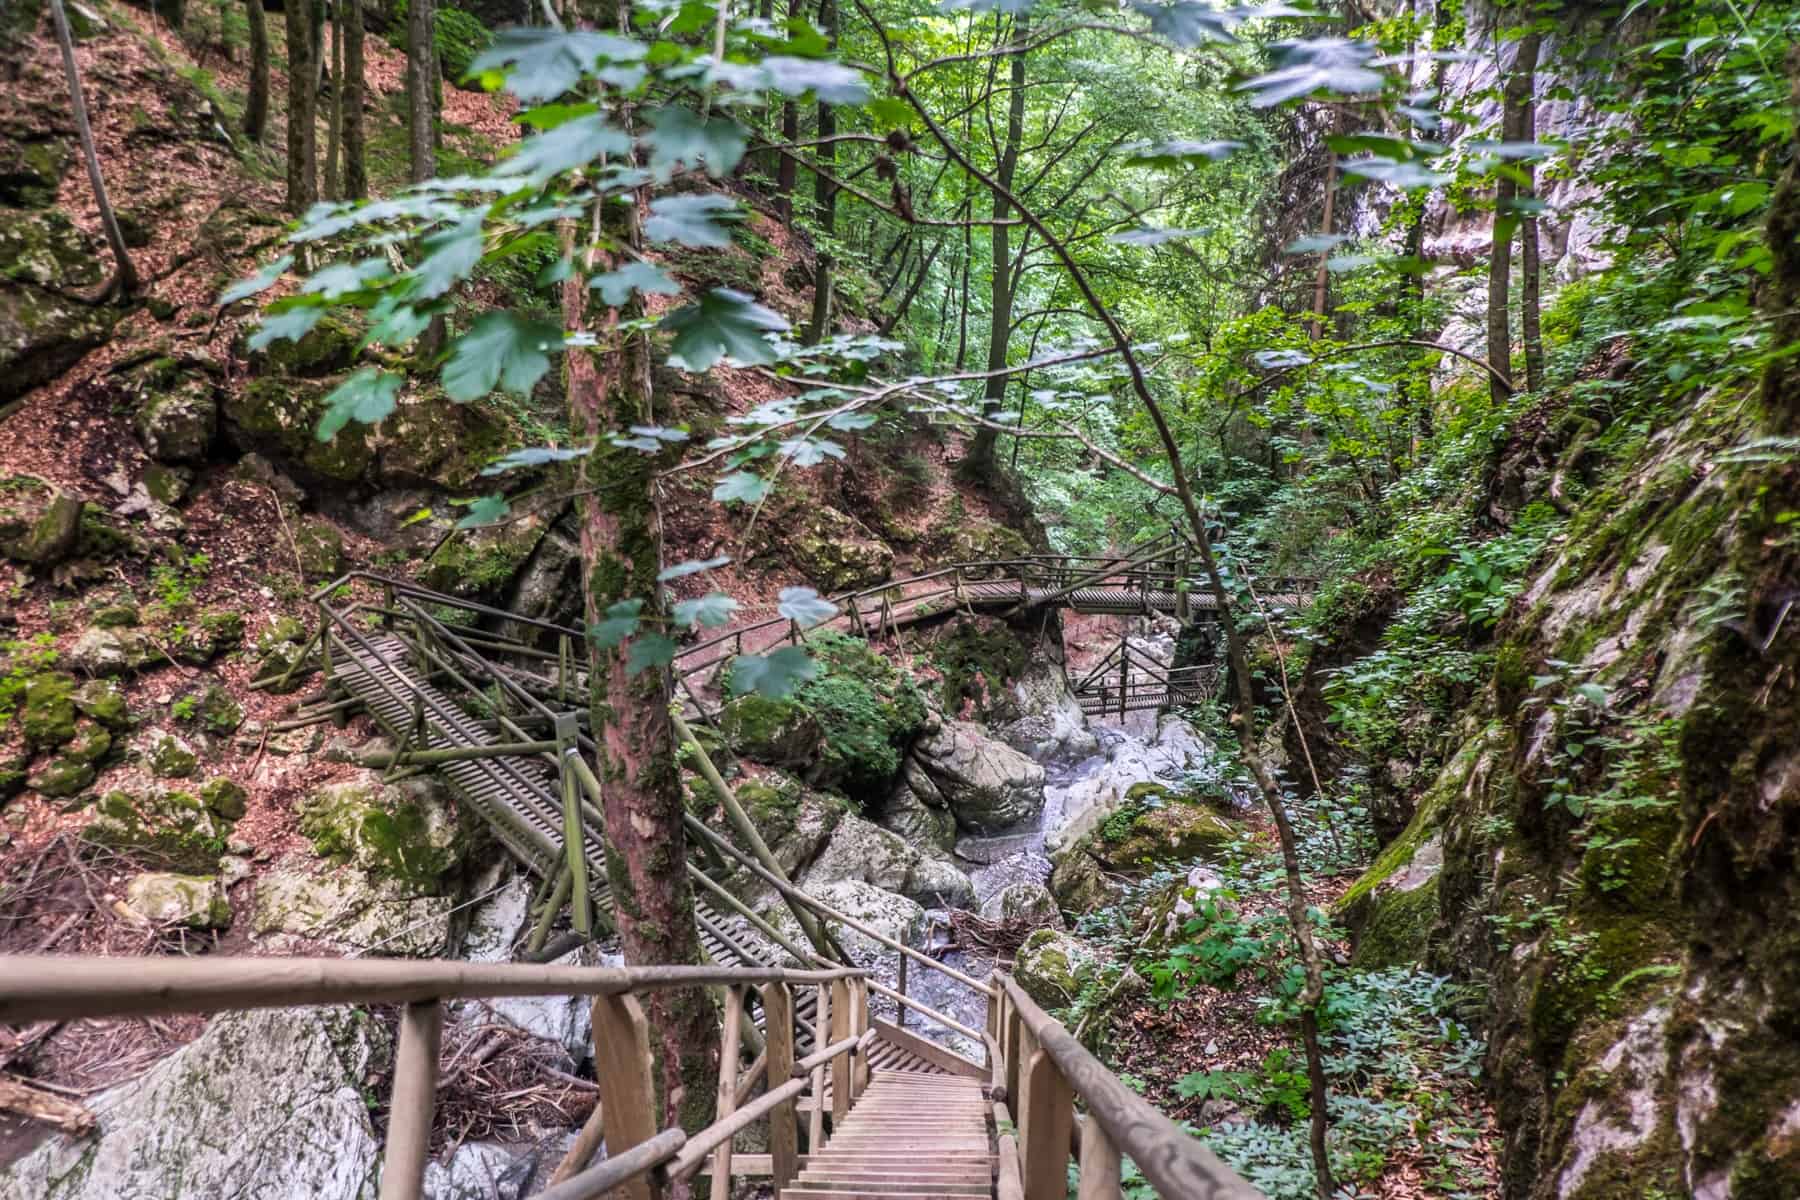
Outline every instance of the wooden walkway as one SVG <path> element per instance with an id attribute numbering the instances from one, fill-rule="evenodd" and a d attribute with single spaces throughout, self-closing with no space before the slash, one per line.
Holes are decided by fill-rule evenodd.
<path id="1" fill-rule="evenodd" d="M 946 1075 L 934 1077 L 876 1070 L 871 1083 L 840 1124 L 822 1153 L 811 1154 L 795 1182 L 782 1189 L 780 1195 L 828 1200 L 955 1200 L 992 1196 L 997 1159 L 988 1124 L 989 1103 L 979 1080 Z"/>

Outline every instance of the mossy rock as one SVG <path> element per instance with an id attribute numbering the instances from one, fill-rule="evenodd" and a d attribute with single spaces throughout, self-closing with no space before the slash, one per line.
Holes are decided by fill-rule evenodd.
<path id="1" fill-rule="evenodd" d="M 76 737 L 77 711 L 73 698 L 78 684 L 72 676 L 55 672 L 44 672 L 32 677 L 26 684 L 20 718 L 23 735 L 28 746 L 42 750 L 58 746 Z"/>
<path id="2" fill-rule="evenodd" d="M 97 771 L 93 763 L 65 755 L 53 758 L 27 778 L 27 787 L 47 797 L 67 798 L 79 795 L 93 783 L 97 776 Z"/>
<path id="3" fill-rule="evenodd" d="M 1439 876 L 1434 874 L 1425 883 L 1409 890 L 1393 889 L 1376 894 L 1371 901 L 1356 941 L 1351 964 L 1358 968 L 1371 970 L 1424 963 L 1431 936 L 1440 916 Z"/>
<path id="4" fill-rule="evenodd" d="M 122 308 L 110 305 L 87 305 L 35 287 L 0 286 L 0 405 L 58 377 L 109 336 Z M 71 286 L 79 281 L 66 281 L 62 286 Z M 97 255 L 87 261 L 98 262 Z"/>
<path id="5" fill-rule="evenodd" d="M 780 700 L 752 693 L 730 700 L 720 714 L 720 728 L 727 742 L 739 753 L 755 761 L 778 767 L 806 767 L 815 761 L 823 742 L 824 733 L 819 723 L 803 704 L 794 700 Z"/>
<path id="6" fill-rule="evenodd" d="M 52 209 L 56 204 L 60 183 L 73 160 L 74 147 L 70 140 L 59 137 L 31 138 L 8 136 L 0 139 L 0 203 L 10 208 L 27 209 Z M 38 4 L 21 1 L 17 6 L 21 14 L 37 12 Z M 74 17 L 72 4 L 69 16 Z"/>
<path id="7" fill-rule="evenodd" d="M 82 832 L 85 839 L 114 849 L 136 851 L 160 860 L 177 870 L 201 872 L 212 869 L 223 852 L 233 824 L 209 810 L 205 802 L 193 792 L 176 789 L 158 789 L 141 796 L 121 790 L 110 791 L 97 802 L 95 820 Z"/>
<path id="8" fill-rule="evenodd" d="M 152 498 L 160 503 L 171 506 L 177 505 L 185 497 L 193 482 L 193 472 L 190 468 L 155 463 L 146 469 L 141 480 L 146 491 Z"/>
<path id="9" fill-rule="evenodd" d="M 96 610 L 93 615 L 93 624 L 103 628 L 127 628 L 137 626 L 140 620 L 140 612 L 136 605 L 128 603 L 115 603 L 106 605 Z"/>
<path id="10" fill-rule="evenodd" d="M 113 745 L 113 736 L 104 726 L 95 721 L 83 719 L 77 723 L 75 734 L 60 750 L 62 756 L 72 760 L 96 765 L 106 758 Z"/>
<path id="11" fill-rule="evenodd" d="M 467 849 L 467 841 L 452 811 L 423 780 L 399 786 L 384 785 L 373 777 L 328 785 L 312 793 L 299 806 L 300 828 L 320 856 L 356 865 L 372 875 L 397 880 L 425 894 L 439 890 L 444 877 L 459 865 Z"/>
<path id="12" fill-rule="evenodd" d="M 1182 802 L 1140 803 L 1129 805 L 1100 826 L 1101 840 L 1095 851 L 1100 859 L 1119 870 L 1164 862 L 1184 862 L 1199 858 L 1217 862 L 1240 835 L 1236 826 L 1206 808 Z M 1114 825 L 1125 817 L 1122 829 Z"/>
<path id="13" fill-rule="evenodd" d="M 298 474 L 339 483 L 361 482 L 375 461 L 374 439 L 369 427 L 353 422 L 326 442 L 319 442 L 314 433 L 325 410 L 323 398 L 332 388 L 331 382 L 268 376 L 257 378 L 226 394 L 222 412 L 227 433 L 240 450 L 265 453 L 294 468 Z"/>
<path id="14" fill-rule="evenodd" d="M 543 516 L 534 516 L 493 528 L 461 531 L 440 546 L 425 568 L 424 581 L 429 587 L 465 598 L 490 600 L 502 597 L 511 583 L 528 562 L 550 526 Z"/>
<path id="15" fill-rule="evenodd" d="M 63 290 L 98 283 L 104 274 L 98 247 L 63 213 L 53 208 L 35 212 L 0 208 L 0 279 Z"/>
<path id="16" fill-rule="evenodd" d="M 975 704 L 985 717 L 1004 720 L 1013 714 L 1006 686 L 1023 674 L 1031 659 L 1020 637 L 1001 620 L 958 618 L 949 628 L 932 639 L 928 653 L 931 662 L 941 675 L 940 699 L 945 712 L 957 712 L 965 701 Z"/>
<path id="17" fill-rule="evenodd" d="M 35 566 L 48 566 L 60 561 L 75 550 L 80 539 L 83 504 L 78 498 L 62 492 L 41 480 L 28 476 L 0 476 L 0 556 Z M 0 341 L 0 370 L 4 368 L 4 344 Z M 0 401 L 6 398 L 5 386 L 0 386 Z M 0 327 L 0 340 L 5 336 Z"/>
<path id="18" fill-rule="evenodd" d="M 779 531 L 779 549 L 821 591 L 830 593 L 867 588 L 890 577 L 894 563 L 894 552 L 857 519 L 823 504 L 798 505 L 789 510 L 789 519 Z"/>
<path id="19" fill-rule="evenodd" d="M 219 776 L 207 781 L 198 791 L 202 802 L 211 812 L 228 821 L 235 821 L 243 816 L 246 808 L 247 792 L 242 786 L 229 777 Z"/>
<path id="20" fill-rule="evenodd" d="M 1092 946 L 1065 932 L 1046 928 L 1032 932 L 1020 946 L 1015 957 L 1013 974 L 1022 989 L 1041 1006 L 1047 1009 L 1061 1009 L 1071 1004 L 1080 992 L 1083 978 L 1098 965 L 1101 956 Z"/>
<path id="21" fill-rule="evenodd" d="M 333 525 L 321 519 L 310 518 L 300 522 L 294 536 L 301 566 L 309 579 L 331 580 L 343 573 L 345 561 L 342 535 Z"/>
<path id="22" fill-rule="evenodd" d="M 67 660 L 70 665 L 88 674 L 105 677 L 129 674 L 163 659 L 163 655 L 142 632 L 131 628 L 109 628 L 95 625 L 84 630 L 67 652 Z"/>
<path id="23" fill-rule="evenodd" d="M 1060 851 L 1053 855 L 1049 889 L 1062 910 L 1078 914 L 1088 913 L 1103 907 L 1111 901 L 1113 889 L 1102 866 L 1081 844 Z"/>
<path id="24" fill-rule="evenodd" d="M 430 487 L 456 493 L 477 486 L 483 468 L 511 447 L 511 433 L 504 419 L 481 403 L 457 404 L 435 387 L 408 387 L 397 399 L 395 411 L 380 424 L 379 472 L 383 484 L 396 487 Z"/>
<path id="25" fill-rule="evenodd" d="M 223 736 L 234 732 L 244 722 L 244 712 L 230 691 L 216 681 L 196 693 L 188 693 L 176 702 L 175 711 L 184 719 L 203 728 L 210 733 Z"/>
<path id="26" fill-rule="evenodd" d="M 132 719 L 123 690 L 113 680 L 95 679 L 87 682 L 73 694 L 72 701 L 79 712 L 114 731 L 129 728 Z"/>
<path id="27" fill-rule="evenodd" d="M 212 875 L 191 875 L 162 872 L 145 872 L 134 877 L 126 884 L 124 900 L 127 906 L 144 918 L 158 924 L 176 924 L 195 929 L 223 929 L 231 923 L 232 910 L 219 877 Z"/>
<path id="28" fill-rule="evenodd" d="M 29 768 L 29 757 L 22 755 L 7 757 L 0 757 L 0 805 L 24 791 L 28 784 Z"/>
<path id="29" fill-rule="evenodd" d="M 198 756 L 190 745 L 179 737 L 161 730 L 154 730 L 148 735 L 144 757 L 145 761 L 154 775 L 160 778 L 184 778 L 192 775 L 198 766 Z"/>
<path id="30" fill-rule="evenodd" d="M 293 376 L 314 377 L 334 374 L 351 368 L 358 356 L 361 331 L 346 319 L 335 314 L 327 314 L 307 333 L 299 339 L 284 339 L 273 343 L 261 353 L 262 362 L 272 371 Z"/>

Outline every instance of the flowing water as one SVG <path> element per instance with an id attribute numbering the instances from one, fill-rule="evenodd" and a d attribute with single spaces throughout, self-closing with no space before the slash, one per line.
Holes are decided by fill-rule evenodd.
<path id="1" fill-rule="evenodd" d="M 1080 786 L 1101 773 L 1122 753 L 1144 753 L 1147 744 L 1140 738 L 1112 725 L 1090 724 L 1090 729 L 1100 743 L 1100 751 L 1075 762 L 1046 761 L 1045 805 L 1035 822 L 996 835 L 963 837 L 956 843 L 953 861 L 968 874 L 976 890 L 977 908 L 1015 882 L 1047 884 L 1052 866 L 1046 847 L 1047 838 L 1079 813 L 1070 806 L 1085 807 L 1092 795 Z M 953 979 L 915 962 L 909 965 L 906 995 L 977 1030 L 986 1028 L 986 998 Z M 995 955 L 980 948 L 952 945 L 949 910 L 935 909 L 926 913 L 927 929 L 919 949 L 972 978 L 985 979 L 995 967 Z M 907 1014 L 907 1027 L 980 1062 L 981 1045 L 917 1014 Z M 880 1007 L 890 1010 L 896 1006 L 886 1001 Z M 877 1014 L 894 1020 L 890 1011 Z"/>

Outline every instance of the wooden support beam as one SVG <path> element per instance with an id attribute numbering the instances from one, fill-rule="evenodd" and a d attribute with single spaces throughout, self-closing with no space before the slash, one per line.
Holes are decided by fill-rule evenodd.
<path id="1" fill-rule="evenodd" d="M 608 1114 L 607 1142 L 609 1159 L 615 1159 L 655 1136 L 655 1098 L 651 1075 L 651 1057 L 646 1016 L 635 995 L 598 996 L 593 1004 L 592 1023 L 595 1052 L 595 1070 L 600 1092 L 600 1103 Z M 640 1176 L 621 1182 L 615 1194 L 622 1200 L 654 1200 L 650 1179 Z"/>
<path id="2" fill-rule="evenodd" d="M 765 1020 L 767 1076 L 771 1083 L 792 1078 L 794 1060 L 792 999 L 786 984 L 764 984 L 761 991 Z M 794 1180 L 798 1172 L 798 1132 L 795 1105 L 791 1100 L 771 1110 L 769 1134 L 771 1173 L 777 1194 Z"/>
<path id="3" fill-rule="evenodd" d="M 813 1155 L 821 1153 L 826 1144 L 823 1129 L 823 1102 L 825 1071 L 823 1064 L 812 1068 L 810 1084 L 812 1103 L 809 1121 L 808 1152 Z M 832 990 L 829 984 L 822 983 L 817 986 L 815 1014 L 814 1043 L 815 1047 L 827 1047 L 830 1042 L 830 1015 Z"/>
<path id="4" fill-rule="evenodd" d="M 1024 1069 L 1019 1108 L 1019 1137 L 1022 1159 L 1025 1200 L 1067 1200 L 1067 1175 L 1074 1094 L 1046 1051 L 1034 1051 Z"/>
<path id="5" fill-rule="evenodd" d="M 408 1004 L 402 1011 L 386 1149 L 381 1179 L 380 1200 L 415 1200 L 420 1194 L 430 1145 L 443 1017 L 442 1006 L 434 1000 Z"/>
<path id="6" fill-rule="evenodd" d="M 848 1114 L 852 1097 L 850 1076 L 851 1064 L 848 1055 L 837 1055 L 831 1061 L 832 1113 L 834 1132 Z M 847 980 L 836 980 L 831 983 L 831 1035 L 828 1042 L 836 1043 L 852 1037 L 851 1028 L 853 1017 L 849 984 Z"/>
<path id="7" fill-rule="evenodd" d="M 1097 1121 L 1083 1121 L 1080 1136 L 1078 1200 L 1121 1200 L 1121 1157 L 1115 1145 Z"/>
<path id="8" fill-rule="evenodd" d="M 727 1121 L 736 1110 L 736 1081 L 739 1052 L 739 1028 L 744 1012 L 744 989 L 740 986 L 727 987 L 721 1035 L 721 1052 L 719 1068 L 715 1122 Z M 725 1139 L 714 1152 L 710 1193 L 711 1200 L 730 1200 L 731 1158 L 732 1148 L 730 1139 Z"/>

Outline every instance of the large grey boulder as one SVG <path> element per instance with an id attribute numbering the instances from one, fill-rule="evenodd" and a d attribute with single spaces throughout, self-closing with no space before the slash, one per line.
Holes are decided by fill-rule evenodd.
<path id="1" fill-rule="evenodd" d="M 1028 936 L 1015 956 L 1014 977 L 1024 991 L 1045 1008 L 1063 1008 L 1072 1003 L 1080 992 L 1083 979 L 1100 963 L 1100 953 L 1094 947 L 1069 933 L 1050 929 L 1042 929 Z"/>
<path id="2" fill-rule="evenodd" d="M 914 745 L 913 758 L 942 794 L 959 827 L 968 832 L 989 833 L 1005 830 L 1036 817 L 1044 807 L 1045 770 L 1021 752 L 988 736 L 978 724 L 946 719 L 930 730 Z"/>
<path id="3" fill-rule="evenodd" d="M 1099 741 L 1088 727 L 1085 715 L 1070 688 L 1063 667 L 1056 662 L 1038 661 L 1010 685 L 1011 699 L 1019 714 L 1016 718 L 995 728 L 995 733 L 1010 746 L 1037 761 L 1075 762 L 1098 753 Z"/>
<path id="4" fill-rule="evenodd" d="M 1021 881 L 1009 885 L 989 897 L 981 909 L 981 915 L 989 921 L 1002 922 L 1023 921 L 1035 927 L 1058 929 L 1063 928 L 1063 919 L 1055 898 L 1043 884 L 1030 881 Z"/>
<path id="5" fill-rule="evenodd" d="M 945 852 L 953 848 L 956 838 L 956 821 L 941 790 L 920 765 L 909 757 L 904 764 L 901 779 L 888 799 L 879 823 L 912 845 Z"/>
<path id="6" fill-rule="evenodd" d="M 257 880 L 252 915 L 252 931 L 276 950 L 303 948 L 305 943 L 324 941 L 345 948 L 388 956 L 439 957 L 447 953 L 454 897 L 424 894 L 398 879 L 374 877 L 352 866 L 316 874 L 307 859 L 282 859 Z"/>
<path id="7" fill-rule="evenodd" d="M 0 556 L 38 566 L 48 566 L 66 558 L 75 548 L 79 538 L 83 502 L 79 499 L 33 476 L 0 476 Z"/>
<path id="8" fill-rule="evenodd" d="M 844 816 L 804 878 L 803 886 L 821 885 L 842 880 L 858 880 L 907 897 L 930 907 L 972 907 L 976 893 L 969 877 L 948 862 L 926 854 L 894 833 L 855 816 Z"/>
<path id="9" fill-rule="evenodd" d="M 210 383 L 203 379 L 189 377 L 169 390 L 147 396 L 139 407 L 135 421 L 136 432 L 148 455 L 159 462 L 168 463 L 204 459 L 218 429 L 218 404 Z"/>
<path id="10" fill-rule="evenodd" d="M 174 923 L 197 929 L 222 928 L 229 925 L 232 911 L 219 877 L 209 875 L 192 875 L 164 872 L 142 872 L 126 884 L 124 901 L 130 909 L 146 919 L 160 924 Z"/>
<path id="11" fill-rule="evenodd" d="M 924 908 L 915 901 L 858 880 L 839 880 L 805 886 L 802 890 L 839 912 L 893 940 L 911 945 L 923 929 Z M 852 959 L 861 964 L 894 953 L 884 943 L 841 922 L 827 919 L 825 923 Z M 787 906 L 778 902 L 760 914 L 791 942 L 804 946 L 806 937 Z"/>
<path id="12" fill-rule="evenodd" d="M 562 1068 L 569 1071 L 591 1051 L 591 999 L 567 995 L 498 997 L 480 1002 L 460 1002 L 454 1007 L 460 1018 L 488 1022 L 497 1017 L 545 1043 L 557 1047 L 565 1057 Z M 531 917 L 530 907 L 534 889 L 533 881 L 522 872 L 512 875 L 489 900 L 473 909 L 463 944 L 462 958 L 474 962 L 500 963 L 511 962 Z M 583 961 L 587 949 L 579 947 L 554 962 L 558 965 L 593 965 Z M 462 1195 L 453 1184 L 460 1173 L 454 1170 L 447 1176 L 446 1195 Z"/>
<path id="13" fill-rule="evenodd" d="M 1052 852 L 1073 846 L 1127 803 L 1131 789 L 1141 784 L 1179 782 L 1186 774 L 1205 769 L 1214 757 L 1209 743 L 1178 715 L 1166 715 L 1159 721 L 1154 739 L 1147 742 L 1128 737 L 1113 743 L 1107 764 L 1069 786 L 1066 793 L 1063 824 L 1047 832 L 1046 845 Z"/>
<path id="14" fill-rule="evenodd" d="M 83 1139 L 53 1138 L 0 1172 L 0 1200 L 168 1200 L 172 1197 L 236 1197 L 246 1200 L 354 1200 L 375 1195 L 379 1151 L 363 1089 L 383 1071 L 390 1048 L 381 1023 L 358 1009 L 320 1008 L 227 1013 L 214 1018 L 200 1038 L 158 1063 L 142 1076 L 87 1102 L 98 1118 L 98 1134 Z"/>

